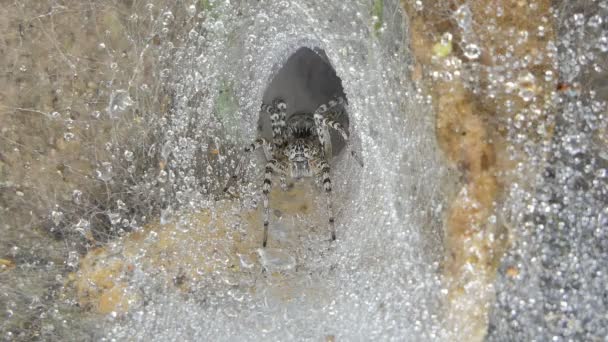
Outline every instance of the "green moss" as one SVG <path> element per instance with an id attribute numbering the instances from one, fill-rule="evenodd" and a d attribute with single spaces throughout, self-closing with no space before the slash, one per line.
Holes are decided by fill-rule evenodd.
<path id="1" fill-rule="evenodd" d="M 452 50 L 452 42 L 450 41 L 446 43 L 440 42 L 434 44 L 432 50 L 434 55 L 441 58 L 446 57 L 451 54 Z"/>
<path id="2" fill-rule="evenodd" d="M 374 30 L 377 34 L 378 33 L 383 23 L 383 15 L 384 7 L 383 0 L 374 0 L 372 13 L 377 19 L 374 24 Z"/>
<path id="3" fill-rule="evenodd" d="M 199 10 L 207 10 L 211 9 L 211 5 L 209 1 L 210 0 L 199 0 L 198 2 L 198 6 L 197 6 Z"/>
<path id="4" fill-rule="evenodd" d="M 238 110 L 238 105 L 232 84 L 224 81 L 221 87 L 216 101 L 215 112 L 219 121 L 221 121 L 227 132 L 234 136 L 238 129 L 238 124 L 239 122 L 236 114 Z"/>

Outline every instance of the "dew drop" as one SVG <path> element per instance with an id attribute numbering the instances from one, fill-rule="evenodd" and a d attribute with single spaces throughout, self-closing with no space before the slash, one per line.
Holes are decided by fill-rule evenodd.
<path id="1" fill-rule="evenodd" d="M 466 3 L 462 5 L 454 12 L 454 17 L 461 28 L 466 30 L 470 28 L 472 20 L 472 14 L 468 5 Z"/>
<path id="2" fill-rule="evenodd" d="M 71 132 L 65 132 L 64 135 L 64 140 L 69 141 L 73 140 L 75 137 L 75 135 Z"/>
<path id="3" fill-rule="evenodd" d="M 107 215 L 112 225 L 116 225 L 120 222 L 121 218 L 121 217 L 120 213 L 114 212 L 108 212 Z"/>
<path id="4" fill-rule="evenodd" d="M 592 28 L 596 28 L 600 27 L 603 21 L 601 16 L 599 14 L 595 14 L 589 19 L 587 25 Z"/>
<path id="5" fill-rule="evenodd" d="M 127 109 L 134 104 L 133 100 L 130 97 L 128 92 L 124 90 L 118 90 L 113 92 L 110 98 L 108 109 L 108 112 L 111 118 L 115 119 L 116 118 Z"/>
<path id="6" fill-rule="evenodd" d="M 470 43 L 466 45 L 463 52 L 464 52 L 465 57 L 472 60 L 479 58 L 481 51 L 479 47 L 475 44 Z"/>
<path id="7" fill-rule="evenodd" d="M 134 157 L 134 156 L 133 152 L 129 151 L 130 150 L 125 150 L 124 152 L 124 156 L 125 160 L 129 161 L 133 161 Z"/>
<path id="8" fill-rule="evenodd" d="M 530 72 L 526 72 L 521 74 L 518 78 L 518 85 L 519 91 L 518 95 L 526 102 L 530 101 L 534 98 L 536 91 L 535 78 Z"/>
<path id="9" fill-rule="evenodd" d="M 603 36 L 599 38 L 597 46 L 600 51 L 603 52 L 608 52 L 608 37 L 607 35 L 603 35 Z"/>
<path id="10" fill-rule="evenodd" d="M 63 220 L 64 216 L 63 212 L 59 211 L 52 211 L 51 214 L 51 219 L 55 226 L 59 226 L 60 224 Z"/>
<path id="11" fill-rule="evenodd" d="M 68 254 L 68 256 L 66 262 L 67 266 L 74 268 L 78 266 L 79 260 L 80 258 L 78 252 L 74 251 L 70 251 Z"/>
<path id="12" fill-rule="evenodd" d="M 113 168 L 111 163 L 109 162 L 103 162 L 100 167 L 96 170 L 96 174 L 97 178 L 103 181 L 108 181 L 112 179 L 113 175 Z"/>
<path id="13" fill-rule="evenodd" d="M 77 189 L 72 192 L 72 201 L 76 204 L 81 204 L 82 200 L 82 191 L 81 191 Z"/>

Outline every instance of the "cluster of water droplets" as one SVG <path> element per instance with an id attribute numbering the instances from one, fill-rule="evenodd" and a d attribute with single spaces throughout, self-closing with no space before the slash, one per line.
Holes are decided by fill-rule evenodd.
<path id="1" fill-rule="evenodd" d="M 608 49 L 602 44 L 608 32 L 603 22 L 608 14 L 607 1 L 585 6 L 565 2 L 555 7 L 553 20 L 557 28 L 556 41 L 545 49 L 556 59 L 556 72 L 546 71 L 543 79 L 556 87 L 551 92 L 551 108 L 534 109 L 532 119 L 544 118 L 541 124 L 530 131 L 530 118 L 516 115 L 510 129 L 515 146 L 525 151 L 528 157 L 526 165 L 520 165 L 517 170 L 529 180 L 512 184 L 509 190 L 511 199 L 507 208 L 514 223 L 515 244 L 505 257 L 502 270 L 517 269 L 520 273 L 515 277 L 503 274 L 497 282 L 497 300 L 492 316 L 489 334 L 491 340 L 517 339 L 570 340 L 598 340 L 606 337 L 606 283 L 608 270 L 602 261 L 608 257 L 606 207 L 608 191 L 606 177 L 606 111 L 607 89 L 602 81 L 606 76 L 606 60 Z M 518 77 L 519 95 L 526 101 L 536 101 L 525 89 L 534 89 L 534 78 L 525 74 Z M 530 34 L 544 34 L 543 24 Z"/>
<path id="2" fill-rule="evenodd" d="M 321 226 L 303 234 L 302 245 L 287 249 L 259 250 L 257 259 L 241 256 L 240 268 L 252 270 L 238 274 L 228 271 L 217 271 L 196 286 L 196 290 L 185 298 L 151 288 L 151 275 L 144 275 L 134 284 L 153 294 L 144 306 L 108 327 L 112 338 L 145 338 L 232 339 L 347 338 L 387 338 L 406 335 L 433 338 L 443 334 L 438 269 L 441 247 L 439 240 L 440 211 L 434 210 L 442 201 L 440 180 L 443 176 L 432 134 L 432 117 L 425 102 L 414 101 L 415 90 L 411 88 L 407 70 L 409 64 L 402 11 L 398 2 L 385 2 L 379 16 L 367 2 L 329 3 L 284 1 L 276 3 L 243 3 L 211 2 L 210 11 L 191 15 L 202 18 L 201 24 L 190 29 L 180 47 L 167 46 L 163 57 L 168 69 L 161 72 L 168 88 L 173 90 L 173 105 L 163 124 L 161 159 L 166 165 L 159 176 L 163 178 L 161 224 L 180 221 L 184 209 L 208 209 L 222 215 L 223 190 L 228 184 L 239 197 L 239 210 L 251 210 L 260 200 L 262 161 L 247 155 L 236 184 L 230 183 L 242 153 L 242 147 L 256 137 L 259 109 L 266 88 L 288 57 L 302 47 L 324 52 L 341 79 L 347 96 L 352 139 L 366 165 L 363 169 L 345 154 L 334 161 L 333 177 L 339 241 L 328 251 L 323 218 L 319 220 Z M 289 242 L 289 220 L 283 220 L 270 232 L 279 241 Z M 316 217 L 324 218 L 323 197 L 315 198 Z M 213 259 L 229 271 L 228 259 Z M 215 248 L 221 254 L 225 248 L 219 240 Z M 234 224 L 234 229 L 245 231 L 242 224 Z M 268 275 L 258 273 L 262 264 Z M 272 272 L 281 272 L 276 280 Z"/>
<path id="3" fill-rule="evenodd" d="M 19 264 L 3 289 L 4 328 L 11 322 L 22 322 L 17 330 L 11 325 L 2 337 L 9 340 L 31 331 L 48 340 L 64 335 L 110 339 L 200 340 L 321 339 L 450 339 L 443 313 L 447 290 L 442 287 L 439 264 L 443 257 L 440 229 L 446 194 L 446 174 L 437 152 L 430 96 L 408 78 L 411 68 L 406 25 L 398 1 L 360 1 L 325 3 L 316 1 L 228 2 L 211 0 L 176 6 L 150 3 L 127 19 L 135 52 L 112 50 L 110 41 L 100 40 L 95 49 L 112 57 L 106 61 L 109 80 L 84 84 L 94 94 L 95 105 L 34 112 L 60 133 L 54 148 L 68 152 L 78 144 L 91 170 L 68 191 L 40 191 L 50 202 L 32 205 L 34 211 L 44 207 L 43 229 L 57 239 L 50 245 L 34 230 L 23 235 L 35 241 L 26 248 L 16 244 L 4 255 Z M 606 103 L 608 96 L 605 78 L 608 49 L 608 1 L 599 1 L 583 6 L 558 2 L 548 15 L 535 18 L 533 29 L 499 28 L 497 23 L 477 24 L 471 1 L 446 11 L 446 19 L 455 22 L 454 31 L 441 32 L 432 51 L 436 68 L 429 73 L 434 80 L 461 80 L 470 92 L 496 105 L 504 115 L 494 118 L 508 141 L 507 152 L 515 165 L 505 178 L 512 180 L 493 220 L 505 221 L 514 242 L 500 266 L 488 334 L 490 340 L 560 339 L 591 340 L 606 337 L 606 296 L 608 245 Z M 181 293 L 158 278 L 164 270 L 143 271 L 145 252 L 139 253 L 127 288 L 146 296 L 123 315 L 113 311 L 105 321 L 85 322 L 76 299 L 65 299 L 57 287 L 67 283 L 69 272 L 76 271 L 88 249 L 101 246 L 110 256 L 123 252 L 120 236 L 143 231 L 146 224 L 175 225 L 177 234 L 205 229 L 215 234 L 219 224 L 196 225 L 186 213 L 208 210 L 213 220 L 227 216 L 231 232 L 247 234 L 241 215 L 259 206 L 263 160 L 252 156 L 238 169 L 242 147 L 256 137 L 259 108 L 266 88 L 288 57 L 303 46 L 324 53 L 344 83 L 353 145 L 366 165 L 362 168 L 345 154 L 335 159 L 332 167 L 339 240 L 329 249 L 324 228 L 310 229 L 293 249 L 258 250 L 257 257 L 239 253 L 237 265 L 230 260 L 229 240 L 214 237 L 195 246 L 182 242 L 182 249 L 211 251 L 207 260 L 224 269 L 210 273 L 200 272 L 190 291 Z M 278 241 L 289 242 L 289 233 L 305 218 L 297 217 L 291 222 L 283 218 L 273 231 Z M 515 53 L 535 39 L 540 41 L 534 54 Z M 148 245 L 159 241 L 161 234 L 151 229 L 143 239 Z M 310 221 L 324 222 L 323 205 L 318 204 Z M 30 199 L 29 189 L 17 188 L 14 192 L 16 200 Z M 485 43 L 502 34 L 510 38 L 491 47 Z M 147 69 L 143 62 L 152 50 L 155 70 Z M 487 7 L 500 18 L 506 4 Z M 421 12 L 426 2 L 415 0 L 413 10 Z M 62 172 L 70 169 L 60 164 L 48 172 Z M 2 271 L 15 265 L 2 258 Z M 231 184 L 231 176 L 239 169 L 239 181 Z M 134 69 L 135 73 L 123 81 L 121 74 Z M 150 79 L 138 76 L 137 72 L 154 74 Z M 539 74 L 539 64 L 552 66 Z M 525 3 L 534 12 L 538 3 Z M 18 72 L 29 72 L 24 64 Z"/>

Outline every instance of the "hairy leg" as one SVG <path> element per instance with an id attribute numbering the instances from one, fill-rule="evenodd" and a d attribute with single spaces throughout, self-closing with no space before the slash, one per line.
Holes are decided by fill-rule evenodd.
<path id="1" fill-rule="evenodd" d="M 283 146 L 285 142 L 286 132 L 286 104 L 283 100 L 279 99 L 275 99 L 272 105 L 263 104 L 261 109 L 269 114 L 271 122 L 271 126 L 273 137 L 273 144 L 276 146 Z"/>
<path id="2" fill-rule="evenodd" d="M 244 148 L 244 152 L 252 152 L 259 148 L 263 146 L 267 146 L 268 145 L 268 141 L 267 143 L 266 139 L 260 137 L 260 138 L 255 139 L 254 142 Z"/>
<path id="3" fill-rule="evenodd" d="M 263 186 L 263 204 L 264 208 L 263 235 L 263 241 L 262 246 L 266 248 L 268 236 L 268 231 L 270 215 L 269 200 L 269 193 L 272 187 L 272 175 L 275 168 L 276 160 L 272 159 L 273 160 L 268 161 L 265 168 L 265 172 Z"/>
<path id="4" fill-rule="evenodd" d="M 324 160 L 320 162 L 318 167 L 320 171 L 319 174 L 321 178 L 327 201 L 327 208 L 329 217 L 328 222 L 332 241 L 336 240 L 336 234 L 331 196 L 332 187 L 330 177 L 330 168 L 328 163 Z"/>
<path id="5" fill-rule="evenodd" d="M 327 111 L 336 106 L 344 103 L 345 101 L 343 97 L 335 97 L 326 104 L 322 104 L 315 111 L 313 115 L 317 132 L 318 137 L 323 150 L 323 154 L 325 154 L 326 146 L 325 135 L 324 133 L 327 126 L 327 120 L 329 120 L 326 116 Z"/>
<path id="6" fill-rule="evenodd" d="M 323 125 L 330 127 L 340 133 L 344 140 L 348 142 L 349 137 L 348 133 L 344 130 L 343 126 L 338 122 L 326 117 L 326 118 L 323 119 Z"/>

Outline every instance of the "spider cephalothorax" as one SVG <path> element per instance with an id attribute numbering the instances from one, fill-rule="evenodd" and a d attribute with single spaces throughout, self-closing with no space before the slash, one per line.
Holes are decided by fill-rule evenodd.
<path id="1" fill-rule="evenodd" d="M 245 148 L 245 152 L 250 152 L 262 146 L 269 152 L 270 156 L 266 163 L 263 190 L 264 218 L 264 231 L 263 246 L 265 247 L 267 243 L 269 220 L 269 204 L 268 195 L 272 186 L 272 174 L 277 173 L 281 176 L 282 189 L 286 189 L 285 180 L 288 175 L 297 180 L 308 177 L 319 176 L 326 194 L 329 217 L 329 222 L 332 241 L 336 239 L 331 198 L 331 192 L 330 169 L 328 161 L 331 156 L 326 155 L 325 131 L 330 127 L 339 132 L 346 141 L 349 136 L 339 123 L 327 116 L 327 112 L 333 108 L 346 102 L 342 97 L 337 97 L 322 105 L 313 113 L 295 113 L 286 122 L 286 103 L 280 99 L 275 99 L 271 105 L 263 104 L 261 109 L 270 115 L 273 137 L 270 143 L 265 138 L 258 138 L 250 145 Z"/>
<path id="2" fill-rule="evenodd" d="M 312 171 L 314 162 L 319 156 L 319 142 L 314 125 L 314 121 L 310 114 L 302 113 L 292 115 L 287 123 L 287 145 L 284 149 L 284 154 L 288 160 L 290 173 L 291 177 L 297 180 L 305 177 L 309 177 L 313 176 Z"/>
<path id="3" fill-rule="evenodd" d="M 291 177 L 297 180 L 306 177 L 312 177 L 311 168 L 312 170 L 311 163 L 313 158 L 316 158 L 317 151 L 312 145 L 307 143 L 304 139 L 296 139 L 296 142 L 290 143 L 285 151 L 285 155 L 288 157 Z"/>

